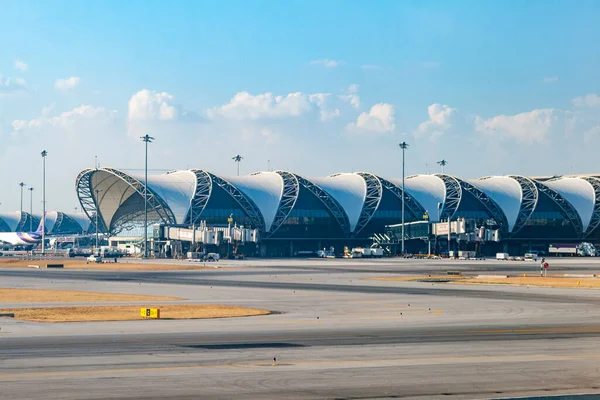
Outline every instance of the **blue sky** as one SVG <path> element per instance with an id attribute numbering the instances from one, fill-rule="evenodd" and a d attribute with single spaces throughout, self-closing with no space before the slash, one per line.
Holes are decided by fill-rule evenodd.
<path id="1" fill-rule="evenodd" d="M 58 189 L 49 199 L 49 207 L 70 209 L 77 204 L 73 184 L 79 170 L 93 165 L 94 154 L 107 166 L 136 169 L 142 165 L 143 148 L 136 138 L 146 131 L 158 139 L 151 149 L 151 166 L 158 169 L 197 167 L 227 175 L 236 173 L 230 156 L 244 154 L 243 172 L 265 169 L 269 158 L 276 168 L 289 169 L 312 177 L 350 170 L 366 170 L 390 177 L 399 176 L 399 140 L 411 143 L 407 161 L 407 173 L 424 173 L 426 165 L 445 157 L 449 162 L 447 172 L 467 177 L 506 173 L 539 174 L 599 172 L 594 156 L 600 140 L 600 53 L 597 49 L 600 36 L 600 3 L 596 1 L 289 1 L 130 1 L 74 2 L 16 1 L 2 3 L 0 34 L 0 211 L 18 209 L 18 182 L 22 180 L 38 187 L 42 184 L 36 156 L 44 147 L 49 149 L 49 186 Z M 21 171 L 13 166 L 25 160 L 30 167 Z"/>

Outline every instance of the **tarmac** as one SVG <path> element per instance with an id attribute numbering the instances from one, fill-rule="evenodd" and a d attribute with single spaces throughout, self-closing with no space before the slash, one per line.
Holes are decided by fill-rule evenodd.
<path id="1" fill-rule="evenodd" d="M 175 296 L 187 299 L 181 303 L 213 303 L 268 309 L 276 312 L 267 316 L 204 320 L 162 320 L 79 323 L 36 323 L 0 318 L 0 399 L 60 398 L 65 399 L 392 399 L 478 399 L 590 394 L 600 394 L 600 291 L 591 289 L 563 289 L 498 285 L 449 285 L 441 283 L 376 281 L 365 279 L 392 275 L 439 274 L 457 270 L 466 274 L 489 273 L 530 273 L 539 271 L 536 263 L 517 262 L 432 260 L 278 260 L 222 261 L 214 265 L 232 267 L 195 271 L 111 271 L 0 269 L 0 286 Z M 600 273 L 600 259 L 549 260 L 554 273 Z M 52 306 L 57 304 L 4 304 L 0 307 Z"/>

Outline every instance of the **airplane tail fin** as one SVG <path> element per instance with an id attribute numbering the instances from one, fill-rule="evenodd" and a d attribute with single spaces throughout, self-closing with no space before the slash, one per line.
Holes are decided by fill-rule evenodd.
<path id="1" fill-rule="evenodd" d="M 35 233 L 40 234 L 42 234 L 42 232 L 44 228 L 43 218 L 41 222 L 40 223 L 40 224 L 35 232 Z"/>

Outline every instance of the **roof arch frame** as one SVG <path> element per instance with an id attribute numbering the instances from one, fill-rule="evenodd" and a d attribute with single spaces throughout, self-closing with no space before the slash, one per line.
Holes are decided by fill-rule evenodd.
<path id="1" fill-rule="evenodd" d="M 460 204 L 462 197 L 462 187 L 458 179 L 450 175 L 444 174 L 434 174 L 444 182 L 446 190 L 442 212 L 440 214 L 440 220 L 445 219 L 451 219 L 455 214 Z"/>
<path id="2" fill-rule="evenodd" d="M 223 178 L 206 171 L 205 171 L 209 176 L 212 182 L 216 184 L 230 195 L 240 206 L 248 216 L 255 227 L 264 232 L 265 228 L 265 224 L 264 217 L 255 203 L 240 190 L 227 180 Z"/>
<path id="3" fill-rule="evenodd" d="M 383 194 L 383 187 L 381 182 L 377 176 L 373 174 L 364 172 L 356 173 L 364 179 L 366 186 L 366 193 L 365 198 L 359 219 L 353 232 L 353 235 L 357 235 L 370 221 L 377 210 L 381 201 Z"/>
<path id="4" fill-rule="evenodd" d="M 306 178 L 294 173 L 294 175 L 300 184 L 320 200 L 328 210 L 333 217 L 338 223 L 344 234 L 348 236 L 350 235 L 350 224 L 349 219 L 346 213 L 339 203 L 330 195 L 318 185 Z"/>
<path id="5" fill-rule="evenodd" d="M 565 199 L 562 195 L 555 190 L 544 184 L 540 182 L 532 180 L 536 186 L 538 191 L 545 194 L 553 200 L 559 207 L 563 213 L 571 222 L 576 231 L 576 234 L 581 237 L 583 234 L 583 224 L 580 216 L 572 204 Z"/>
<path id="6" fill-rule="evenodd" d="M 196 175 L 196 184 L 193 196 L 190 202 L 190 207 L 187 214 L 185 222 L 192 225 L 197 223 L 198 219 L 206 206 L 212 193 L 213 182 L 209 173 L 203 170 L 197 169 L 190 170 Z"/>
<path id="7" fill-rule="evenodd" d="M 521 230 L 536 208 L 539 197 L 539 194 L 537 186 L 535 182 L 529 178 L 518 175 L 509 175 L 508 177 L 517 181 L 521 187 L 522 198 L 521 199 L 521 204 L 517 218 L 512 231 L 511 236 L 515 235 Z"/>
<path id="8" fill-rule="evenodd" d="M 592 218 L 589 223 L 588 228 L 584 233 L 584 237 L 589 236 L 600 224 L 600 179 L 596 177 L 587 176 L 580 178 L 591 184 L 594 190 L 595 194 L 595 200 Z"/>
<path id="9" fill-rule="evenodd" d="M 414 217 L 418 220 L 427 213 L 424 207 L 407 192 L 403 191 L 401 187 L 384 178 L 377 176 L 383 188 L 390 191 L 393 194 L 400 200 L 404 197 L 405 206 Z"/>
<path id="10" fill-rule="evenodd" d="M 500 230 L 503 235 L 507 235 L 509 230 L 508 220 L 504 212 L 498 204 L 489 196 L 485 194 L 482 190 L 471 184 L 459 178 L 455 178 L 460 184 L 463 190 L 468 192 L 472 194 L 476 199 L 482 203 L 492 218 L 498 223 Z"/>
<path id="11" fill-rule="evenodd" d="M 98 206 L 98 199 L 94 196 L 91 179 L 94 174 L 100 171 L 107 172 L 117 177 L 126 183 L 137 193 L 143 197 L 146 193 L 146 201 L 148 205 L 148 212 L 155 212 L 163 223 L 175 223 L 176 219 L 172 211 L 166 202 L 151 189 L 147 187 L 138 179 L 133 177 L 126 173 L 114 168 L 105 167 L 98 169 L 89 169 L 84 171 L 78 176 L 76 185 L 81 206 L 89 219 L 96 218 L 96 212 L 105 232 L 116 233 L 120 232 L 124 229 L 129 229 L 128 224 L 140 216 L 140 212 L 128 213 L 120 213 L 127 216 L 126 218 L 114 218 L 107 224 Z"/>
<path id="12" fill-rule="evenodd" d="M 282 196 L 274 219 L 267 237 L 273 235 L 281 226 L 285 221 L 293 209 L 299 196 L 300 184 L 298 179 L 295 174 L 289 172 L 287 171 L 279 170 L 275 172 L 283 179 L 283 187 Z"/>

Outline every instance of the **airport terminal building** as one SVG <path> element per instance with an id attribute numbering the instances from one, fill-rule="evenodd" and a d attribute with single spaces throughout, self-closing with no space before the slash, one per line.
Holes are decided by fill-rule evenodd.
<path id="1" fill-rule="evenodd" d="M 586 175 L 531 178 L 517 175 L 486 177 L 468 180 L 446 174 L 406 176 L 404 194 L 401 179 L 387 179 L 367 172 L 341 173 L 319 178 L 309 178 L 287 171 L 260 172 L 245 176 L 225 177 L 200 169 L 183 170 L 148 175 L 148 187 L 144 187 L 144 177 L 112 168 L 82 170 L 76 181 L 77 194 L 83 210 L 93 222 L 98 217 L 99 230 L 115 235 L 131 235 L 142 228 L 144 221 L 144 192 L 148 197 L 148 225 L 196 226 L 203 220 L 209 226 L 227 226 L 229 217 L 238 225 L 258 229 L 261 240 L 255 251 L 244 249 L 248 253 L 266 256 L 290 256 L 301 250 L 363 246 L 371 244 L 375 234 L 389 231 L 388 227 L 402 222 L 402 199 L 404 195 L 406 223 L 422 221 L 433 224 L 443 221 L 469 220 L 477 229 L 485 227 L 496 232 L 495 239 L 481 245 L 480 250 L 489 253 L 504 251 L 516 254 L 532 249 L 547 250 L 549 244 L 588 241 L 596 244 L 600 239 L 600 175 Z M 407 236 L 407 252 L 421 252 L 426 246 L 424 239 Z M 453 249 L 471 245 L 457 237 Z M 440 236 L 439 243 L 448 239 Z"/>
<path id="2" fill-rule="evenodd" d="M 68 214 L 60 211 L 48 211 L 46 214 L 46 233 L 53 235 L 86 234 L 96 229 L 87 216 L 80 213 L 72 213 Z M 42 219 L 41 215 L 32 214 L 25 212 L 16 211 L 11 213 L 0 213 L 0 232 L 28 232 L 37 230 L 40 224 Z"/>

